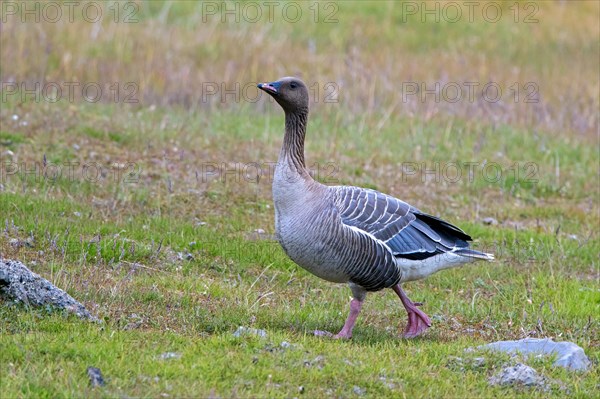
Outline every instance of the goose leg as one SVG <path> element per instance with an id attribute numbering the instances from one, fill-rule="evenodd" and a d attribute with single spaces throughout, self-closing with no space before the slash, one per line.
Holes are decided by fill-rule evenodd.
<path id="1" fill-rule="evenodd" d="M 361 299 L 353 298 L 350 303 L 350 311 L 345 323 L 341 330 L 338 334 L 334 335 L 326 331 L 317 330 L 313 333 L 318 336 L 326 336 L 338 339 L 350 339 L 352 336 L 352 331 L 355 324 L 357 318 L 360 312 L 363 302 Z"/>
<path id="2" fill-rule="evenodd" d="M 431 326 L 431 321 L 427 315 L 416 306 L 421 306 L 421 303 L 413 303 L 407 296 L 401 288 L 399 283 L 392 288 L 394 290 L 401 300 L 408 314 L 408 323 L 404 333 L 404 338 L 412 338 L 420 335 Z"/>

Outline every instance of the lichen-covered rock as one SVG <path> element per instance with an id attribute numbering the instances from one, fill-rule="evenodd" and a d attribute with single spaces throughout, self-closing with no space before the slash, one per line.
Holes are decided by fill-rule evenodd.
<path id="1" fill-rule="evenodd" d="M 523 364 L 519 363 L 514 366 L 507 367 L 503 369 L 498 373 L 490 378 L 489 381 L 490 385 L 511 386 L 518 386 L 531 388 L 535 388 L 546 391 L 550 389 L 550 385 L 546 378 L 538 374 L 535 369 Z"/>
<path id="2" fill-rule="evenodd" d="M 100 369 L 95 367 L 88 367 L 87 369 L 87 373 L 90 380 L 90 383 L 92 387 L 101 387 L 106 385 L 105 381 Z"/>
<path id="3" fill-rule="evenodd" d="M 233 333 L 233 336 L 238 338 L 244 335 L 253 335 L 261 337 L 267 337 L 267 332 L 264 330 L 239 326 L 237 330 Z"/>
<path id="4" fill-rule="evenodd" d="M 0 295 L 9 300 L 25 304 L 31 306 L 50 306 L 65 310 L 75 314 L 81 318 L 93 321 L 99 321 L 96 317 L 89 313 L 85 307 L 65 292 L 55 286 L 47 280 L 29 270 L 24 264 L 18 261 L 0 258 Z"/>
<path id="5" fill-rule="evenodd" d="M 550 339 L 541 339 L 528 338 L 516 341 L 500 341 L 487 344 L 481 347 L 504 352 L 513 353 L 518 352 L 524 355 L 534 354 L 551 355 L 556 355 L 556 360 L 553 365 L 566 368 L 572 370 L 585 371 L 590 367 L 591 363 L 585 354 L 582 348 L 575 344 L 567 341 L 559 342 L 555 342 Z"/>

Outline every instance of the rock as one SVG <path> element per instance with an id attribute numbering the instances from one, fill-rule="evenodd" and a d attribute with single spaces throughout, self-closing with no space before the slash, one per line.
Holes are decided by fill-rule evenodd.
<path id="1" fill-rule="evenodd" d="M 317 355 L 312 361 L 305 359 L 304 358 L 303 365 L 310 368 L 311 367 L 316 366 L 319 370 L 323 369 L 325 361 L 325 357 L 321 355 Z"/>
<path id="2" fill-rule="evenodd" d="M 495 218 L 489 217 L 487 217 L 482 219 L 482 223 L 488 225 L 497 225 L 498 223 L 498 222 Z"/>
<path id="3" fill-rule="evenodd" d="M 173 352 L 166 352 L 159 355 L 158 358 L 162 360 L 174 359 L 178 359 L 182 357 L 181 353 Z"/>
<path id="4" fill-rule="evenodd" d="M 380 375 L 379 377 L 379 381 L 387 388 L 391 390 L 395 389 L 396 387 L 396 385 L 393 380 L 389 379 L 388 377 L 384 375 Z"/>
<path id="5" fill-rule="evenodd" d="M 105 386 L 105 381 L 99 368 L 93 367 L 92 368 L 91 366 L 87 368 L 87 373 L 90 380 L 90 385 L 91 383 L 92 387 Z"/>
<path id="6" fill-rule="evenodd" d="M 555 342 L 550 339 L 543 339 L 527 338 L 516 341 L 499 341 L 485 345 L 479 348 L 487 348 L 492 350 L 512 353 L 519 352 L 525 355 L 536 355 L 540 354 L 545 355 L 556 355 L 557 358 L 553 365 L 566 368 L 571 370 L 584 371 L 590 367 L 591 363 L 581 347 L 573 343 L 565 341 L 563 342 Z"/>
<path id="7" fill-rule="evenodd" d="M 353 391 L 356 395 L 361 396 L 365 395 L 366 394 L 366 390 L 365 389 L 358 386 L 353 386 Z"/>
<path id="8" fill-rule="evenodd" d="M 520 386 L 536 388 L 546 391 L 550 388 L 548 383 L 545 377 L 539 375 L 536 370 L 524 364 L 519 363 L 514 366 L 507 367 L 501 370 L 500 372 L 489 378 L 489 385 L 514 386 Z"/>
<path id="9" fill-rule="evenodd" d="M 191 253 L 187 252 L 177 252 L 177 259 L 181 261 L 182 260 L 192 261 L 194 260 L 194 256 Z"/>
<path id="10" fill-rule="evenodd" d="M 78 317 L 92 321 L 98 322 L 101 321 L 91 314 L 84 306 L 62 290 L 55 286 L 47 280 L 32 272 L 22 262 L 0 258 L 0 295 L 10 300 L 30 306 L 45 306 L 49 305 L 76 314 Z"/>
<path id="11" fill-rule="evenodd" d="M 482 367 L 484 366 L 486 362 L 485 358 L 481 357 L 476 357 L 472 359 L 472 363 L 473 367 L 477 368 Z"/>
<path id="12" fill-rule="evenodd" d="M 238 327 L 238 328 L 233 334 L 234 337 L 240 337 L 243 335 L 255 335 L 261 337 L 267 337 L 267 333 L 266 331 L 261 329 L 249 328 L 241 326 Z"/>
<path id="13" fill-rule="evenodd" d="M 290 348 L 292 347 L 292 343 L 291 345 L 290 343 L 286 341 L 282 341 L 280 345 L 283 348 Z"/>

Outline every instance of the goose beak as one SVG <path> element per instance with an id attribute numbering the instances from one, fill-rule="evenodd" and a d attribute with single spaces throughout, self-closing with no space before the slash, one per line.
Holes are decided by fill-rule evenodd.
<path id="1" fill-rule="evenodd" d="M 260 89 L 270 94 L 277 94 L 280 86 L 280 82 L 274 82 L 270 83 L 260 83 L 256 86 Z"/>

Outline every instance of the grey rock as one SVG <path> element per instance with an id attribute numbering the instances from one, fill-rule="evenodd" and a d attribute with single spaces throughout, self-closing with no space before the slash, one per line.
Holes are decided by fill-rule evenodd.
<path id="1" fill-rule="evenodd" d="M 545 391 L 549 389 L 550 385 L 545 377 L 539 375 L 536 370 L 524 364 L 519 363 L 513 366 L 503 368 L 500 372 L 489 378 L 489 385 L 512 386 L 520 386 L 532 388 L 537 388 Z"/>
<path id="2" fill-rule="evenodd" d="M 487 217 L 482 219 L 483 224 L 490 225 L 497 225 L 498 223 L 499 222 L 495 219 L 491 217 Z"/>
<path id="3" fill-rule="evenodd" d="M 106 384 L 101 372 L 100 368 L 92 367 L 91 366 L 87 368 L 87 373 L 90 380 L 90 385 L 91 383 L 92 387 L 105 386 Z"/>
<path id="4" fill-rule="evenodd" d="M 158 358 L 162 360 L 174 359 L 178 359 L 182 357 L 181 353 L 173 352 L 166 352 L 159 355 Z"/>
<path id="5" fill-rule="evenodd" d="M 55 286 L 47 280 L 29 270 L 24 264 L 18 261 L 0 258 L 0 295 L 15 302 L 38 307 L 50 305 L 59 309 L 63 309 L 74 314 L 83 319 L 98 322 L 100 321 L 88 311 L 84 306 L 62 290 Z"/>
<path id="6" fill-rule="evenodd" d="M 238 327 L 238 328 L 233 334 L 234 337 L 240 337 L 244 335 L 255 335 L 261 337 L 267 337 L 267 333 L 266 331 L 261 329 L 249 328 L 241 326 Z"/>
<path id="7" fill-rule="evenodd" d="M 527 338 L 516 341 L 499 341 L 485 345 L 479 348 L 487 348 L 492 350 L 513 353 L 518 352 L 527 355 L 556 355 L 555 366 L 563 367 L 571 370 L 584 371 L 590 368 L 591 363 L 581 347 L 571 342 L 566 341 L 560 342 L 555 342 L 550 339 L 543 339 Z"/>
<path id="8" fill-rule="evenodd" d="M 541 375 L 534 369 L 522 363 L 517 363 L 516 365 L 503 368 L 503 369 L 488 379 L 488 384 L 493 385 L 508 386 L 535 389 L 546 392 L 550 391 L 554 385 L 562 391 L 567 391 L 565 386 L 559 381 L 555 381 Z"/>
<path id="9" fill-rule="evenodd" d="M 366 394 L 366 390 L 365 389 L 358 386 L 353 386 L 353 391 L 356 395 L 361 396 L 365 395 Z"/>
<path id="10" fill-rule="evenodd" d="M 481 357 L 476 357 L 472 359 L 472 363 L 473 367 L 477 367 L 476 368 L 484 366 L 486 362 L 485 358 Z"/>
<path id="11" fill-rule="evenodd" d="M 320 370 L 323 369 L 325 362 L 325 357 L 322 355 L 318 355 L 311 361 L 304 359 L 303 364 L 307 367 L 316 367 Z"/>

